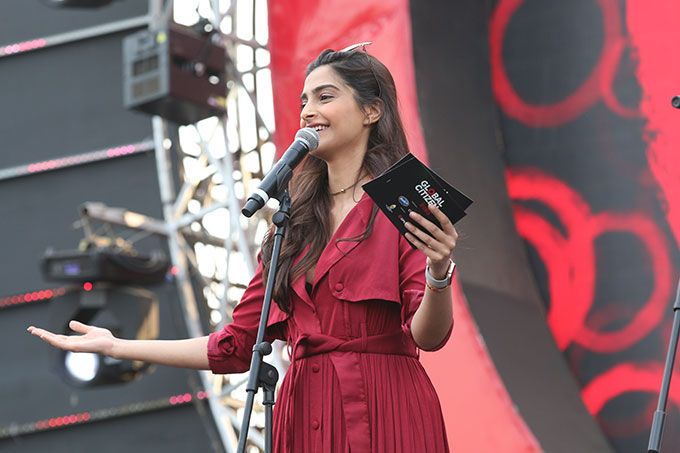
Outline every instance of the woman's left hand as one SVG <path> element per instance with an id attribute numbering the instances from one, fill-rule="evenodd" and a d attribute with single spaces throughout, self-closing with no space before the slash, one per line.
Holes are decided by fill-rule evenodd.
<path id="1" fill-rule="evenodd" d="M 407 239 L 427 256 L 427 263 L 433 276 L 438 279 L 444 278 L 448 269 L 451 256 L 455 248 L 458 235 L 453 225 L 443 212 L 437 207 L 433 205 L 428 205 L 430 210 L 442 226 L 441 228 L 416 212 L 412 211 L 409 214 L 411 221 L 404 224 L 409 231 L 406 235 Z M 415 222 L 431 233 L 429 235 L 411 223 Z"/>

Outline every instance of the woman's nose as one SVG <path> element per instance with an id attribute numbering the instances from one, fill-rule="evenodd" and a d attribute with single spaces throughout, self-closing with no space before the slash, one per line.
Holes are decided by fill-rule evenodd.
<path id="1" fill-rule="evenodd" d="M 315 113 L 311 107 L 309 107 L 309 104 L 306 104 L 301 111 L 301 116 L 300 114 L 301 121 L 308 122 L 315 116 Z"/>

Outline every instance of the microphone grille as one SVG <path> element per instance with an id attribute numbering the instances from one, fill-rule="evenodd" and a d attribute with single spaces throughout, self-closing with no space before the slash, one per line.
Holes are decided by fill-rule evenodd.
<path id="1" fill-rule="evenodd" d="M 311 151 L 317 148 L 319 143 L 319 135 L 317 131 L 310 127 L 306 127 L 298 130 L 296 134 L 295 138 L 305 141 L 308 145 L 309 151 Z"/>

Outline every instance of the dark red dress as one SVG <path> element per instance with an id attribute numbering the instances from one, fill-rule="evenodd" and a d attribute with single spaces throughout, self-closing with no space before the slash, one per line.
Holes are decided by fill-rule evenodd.
<path id="1" fill-rule="evenodd" d="M 348 214 L 320 256 L 310 294 L 305 287 L 304 274 L 292 284 L 292 315 L 288 316 L 273 303 L 268 322 L 267 340 L 280 339 L 288 341 L 293 361 L 279 391 L 274 411 L 274 451 L 279 452 L 304 453 L 422 452 L 435 453 L 449 451 L 441 409 L 435 390 L 418 359 L 418 350 L 410 332 L 410 322 L 424 294 L 425 255 L 411 247 L 380 211 L 376 217 L 372 234 L 362 242 L 334 242 L 338 238 L 354 237 L 364 231 L 370 218 L 373 201 L 366 194 Z M 208 354 L 211 371 L 222 374 L 247 371 L 256 334 L 264 291 L 261 261 L 244 295 L 233 314 L 233 323 L 210 335 Z"/>

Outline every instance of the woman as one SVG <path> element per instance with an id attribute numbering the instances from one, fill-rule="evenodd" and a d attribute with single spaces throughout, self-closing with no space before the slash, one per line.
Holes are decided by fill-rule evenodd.
<path id="1" fill-rule="evenodd" d="M 454 265 L 450 259 L 458 236 L 451 222 L 435 207 L 430 208 L 442 228 L 413 213 L 405 240 L 362 190 L 361 185 L 378 175 L 409 151 L 398 111 L 395 84 L 387 68 L 375 58 L 357 49 L 361 45 L 338 51 L 325 50 L 309 65 L 301 99 L 300 126 L 316 128 L 320 136 L 319 146 L 305 160 L 291 182 L 292 214 L 281 253 L 266 338 L 288 340 L 292 366 L 284 378 L 274 412 L 274 451 L 297 452 L 446 452 L 448 447 L 440 406 L 435 391 L 418 360 L 418 350 L 437 350 L 449 339 L 453 325 L 450 283 Z M 137 341 L 114 338 L 108 330 L 71 321 L 70 326 L 79 336 L 58 335 L 30 326 L 28 331 L 55 346 L 66 350 L 94 352 L 120 358 L 227 373 L 247 371 L 255 339 L 273 243 L 272 235 L 266 236 L 255 274 L 233 314 L 233 323 L 208 336 L 184 340 L 162 341 Z M 418 223 L 431 233 L 425 233 L 411 223 Z"/>

